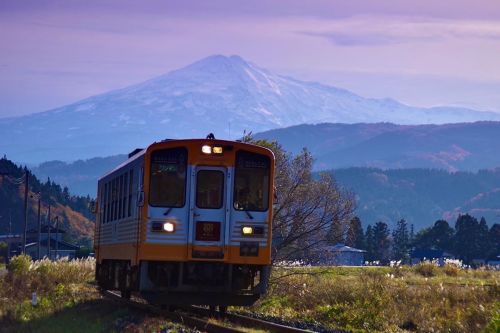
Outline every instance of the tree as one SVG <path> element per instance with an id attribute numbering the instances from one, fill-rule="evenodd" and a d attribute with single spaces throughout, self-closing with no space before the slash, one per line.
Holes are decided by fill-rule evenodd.
<path id="1" fill-rule="evenodd" d="M 489 258 L 493 260 L 497 259 L 498 260 L 497 256 L 499 256 L 500 254 L 500 224 L 495 223 L 497 224 L 493 224 L 489 231 L 489 239 L 491 248 L 489 252 Z"/>
<path id="2" fill-rule="evenodd" d="M 467 214 L 463 215 L 460 215 L 457 220 L 455 226 L 454 248 L 455 254 L 467 264 L 471 263 L 472 259 L 486 258 L 486 254 L 484 250 L 483 244 L 488 242 L 487 236 L 489 234 L 484 232 L 485 227 L 487 228 L 485 220 L 482 226 L 474 217 Z"/>
<path id="3" fill-rule="evenodd" d="M 389 237 L 390 234 L 388 226 L 385 222 L 378 221 L 373 228 L 374 250 L 374 259 L 380 261 L 384 263 L 389 261 L 389 250 L 391 245 L 391 241 Z"/>
<path id="4" fill-rule="evenodd" d="M 317 177 L 313 177 L 312 172 L 313 159 L 310 153 L 304 149 L 298 156 L 293 156 L 288 153 L 276 142 L 271 142 L 264 140 L 253 140 L 249 134 L 244 139 L 249 142 L 269 148 L 274 152 L 276 160 L 276 167 L 274 183 L 277 193 L 278 201 L 274 210 L 273 223 L 273 248 L 272 257 L 273 261 L 300 259 L 310 259 L 318 248 L 326 244 L 328 232 L 333 222 L 339 223 L 344 227 L 351 217 L 354 209 L 354 202 L 352 194 L 341 189 L 329 174 L 322 174 Z"/>
<path id="5" fill-rule="evenodd" d="M 434 223 L 433 227 L 420 230 L 415 237 L 414 241 L 412 243 L 414 247 L 422 249 L 432 249 L 446 251 L 453 251 L 454 235 L 454 230 L 449 225 L 447 221 L 443 220 L 439 220 Z"/>
<path id="6" fill-rule="evenodd" d="M 333 245 L 339 244 L 340 243 L 344 243 L 344 227 L 341 221 L 332 221 L 330 228 L 327 235 L 327 240 L 328 244 Z"/>
<path id="7" fill-rule="evenodd" d="M 432 229 L 431 227 L 427 227 L 429 228 L 424 228 L 418 231 L 414 237 L 414 238 L 412 242 L 412 246 L 419 249 L 429 249 L 433 248 L 434 244 Z"/>
<path id="8" fill-rule="evenodd" d="M 435 223 L 432 229 L 432 241 L 435 248 L 444 251 L 451 251 L 453 247 L 453 243 L 454 231 L 449 225 L 447 221 L 443 220 L 439 220 L 435 222 Z"/>
<path id="9" fill-rule="evenodd" d="M 375 260 L 375 241 L 374 237 L 373 228 L 371 225 L 368 225 L 366 229 L 365 238 L 365 250 L 367 251 L 365 260 L 370 261 L 370 262 Z"/>
<path id="10" fill-rule="evenodd" d="M 409 254 L 410 244 L 409 233 L 407 223 L 404 219 L 400 219 L 402 220 L 398 221 L 396 227 L 393 232 L 393 252 L 392 257 L 396 260 L 401 260 L 404 262 L 409 262 Z"/>
<path id="11" fill-rule="evenodd" d="M 480 220 L 478 228 L 478 236 L 477 234 L 478 240 L 477 239 L 478 245 L 478 249 L 477 247 L 478 254 L 478 258 L 484 258 L 484 259 L 488 258 L 489 254 L 490 253 L 492 244 L 490 242 L 488 226 L 486 221 L 484 217 L 483 216 Z"/>
<path id="12" fill-rule="evenodd" d="M 361 221 L 357 216 L 352 219 L 351 220 L 348 227 L 346 238 L 346 245 L 356 248 L 361 249 L 365 249 L 365 239 L 362 227 L 362 225 Z"/>

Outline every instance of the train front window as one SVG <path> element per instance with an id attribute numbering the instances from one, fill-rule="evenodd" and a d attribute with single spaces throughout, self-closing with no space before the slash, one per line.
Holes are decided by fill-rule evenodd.
<path id="1" fill-rule="evenodd" d="M 187 152 L 186 148 L 177 148 L 173 149 L 167 149 L 155 151 L 151 154 L 151 170 L 150 179 L 149 202 L 150 206 L 171 207 L 183 207 L 185 204 L 186 180 Z"/>
<path id="2" fill-rule="evenodd" d="M 235 174 L 234 197 L 233 205 L 236 210 L 249 211 L 265 211 L 268 209 L 269 195 L 269 180 L 270 160 L 267 156 L 241 151 L 236 154 L 236 169 Z"/>
<path id="3" fill-rule="evenodd" d="M 196 207 L 204 209 L 217 209 L 221 208 L 223 204 L 224 182 L 224 173 L 220 171 L 216 170 L 200 170 L 197 174 L 196 201 Z"/>

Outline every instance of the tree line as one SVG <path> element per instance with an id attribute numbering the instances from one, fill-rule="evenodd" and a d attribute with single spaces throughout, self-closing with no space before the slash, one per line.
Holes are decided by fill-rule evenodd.
<path id="1" fill-rule="evenodd" d="M 376 261 L 387 263 L 392 260 L 408 263 L 410 261 L 411 251 L 416 249 L 427 250 L 437 250 L 449 253 L 460 259 L 466 264 L 470 264 L 473 259 L 495 260 L 500 253 L 500 224 L 495 223 L 489 229 L 485 218 L 478 219 L 468 214 L 458 216 L 453 228 L 446 220 L 437 220 L 432 227 L 425 228 L 414 234 L 413 225 L 409 225 L 404 219 L 399 220 L 392 231 L 386 223 L 380 221 L 363 229 L 361 221 L 357 216 L 351 219 L 346 228 L 338 223 L 333 223 L 329 235 L 330 244 L 342 243 L 355 248 L 366 250 L 365 260 L 372 262 Z"/>
<path id="2" fill-rule="evenodd" d="M 42 206 L 54 205 L 58 203 L 69 207 L 73 210 L 79 212 L 90 220 L 94 219 L 88 208 L 91 199 L 88 195 L 87 197 L 71 195 L 67 187 L 62 187 L 48 178 L 45 182 L 41 181 L 31 173 L 26 167 L 19 166 L 9 160 L 4 156 L 0 161 L 0 222 L 0 233 L 6 233 L 10 231 L 17 233 L 21 231 L 22 227 L 20 222 L 24 220 L 24 203 L 22 199 L 22 192 L 24 189 L 24 178 L 26 172 L 30 173 L 29 178 L 29 184 L 30 196 L 38 192 L 41 196 Z M 28 211 L 29 215 L 28 221 L 36 221 L 36 207 L 31 207 Z M 29 203 L 34 202 L 29 199 Z M 12 225 L 9 224 L 12 220 Z"/>

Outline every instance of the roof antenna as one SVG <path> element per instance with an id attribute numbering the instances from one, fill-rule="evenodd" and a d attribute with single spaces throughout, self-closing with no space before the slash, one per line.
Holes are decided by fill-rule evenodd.
<path id="1" fill-rule="evenodd" d="M 213 133 L 209 133 L 206 137 L 206 139 L 214 140 L 215 138 L 214 134 Z"/>

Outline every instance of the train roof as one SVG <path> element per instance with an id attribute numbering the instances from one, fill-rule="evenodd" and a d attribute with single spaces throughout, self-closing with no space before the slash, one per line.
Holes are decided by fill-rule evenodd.
<path id="1" fill-rule="evenodd" d="M 100 180 L 112 174 L 126 165 L 143 156 L 150 150 L 159 146 L 169 145 L 174 144 L 186 144 L 199 142 L 202 143 L 214 143 L 218 145 L 229 145 L 248 146 L 252 146 L 255 150 L 259 150 L 263 152 L 268 152 L 268 154 L 274 157 L 273 152 L 268 148 L 252 144 L 239 141 L 222 140 L 216 139 L 200 138 L 202 139 L 169 139 L 153 143 L 145 148 L 138 148 L 129 153 L 129 158 L 116 167 L 99 178 Z"/>

